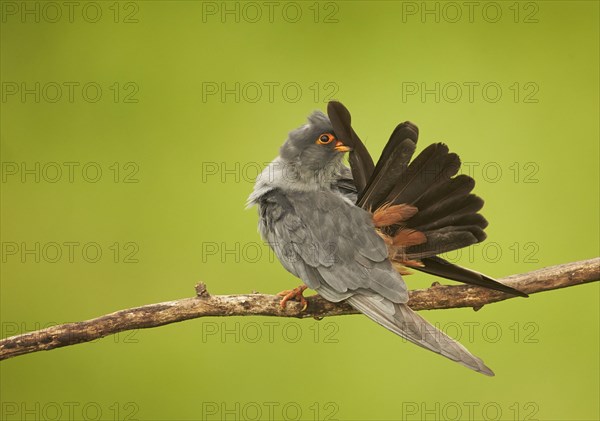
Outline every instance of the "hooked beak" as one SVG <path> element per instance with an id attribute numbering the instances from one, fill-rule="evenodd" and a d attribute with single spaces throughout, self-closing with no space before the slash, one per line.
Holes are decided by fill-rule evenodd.
<path id="1" fill-rule="evenodd" d="M 336 140 L 336 142 L 334 148 L 336 151 L 341 152 L 348 152 L 352 150 L 353 149 L 343 144 L 340 140 Z"/>

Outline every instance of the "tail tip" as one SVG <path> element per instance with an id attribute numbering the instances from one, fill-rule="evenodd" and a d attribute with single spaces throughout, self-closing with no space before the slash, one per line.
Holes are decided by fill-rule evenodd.
<path id="1" fill-rule="evenodd" d="M 494 377 L 495 375 L 495 373 L 488 367 L 484 365 L 483 365 L 479 368 L 478 372 L 490 377 Z"/>

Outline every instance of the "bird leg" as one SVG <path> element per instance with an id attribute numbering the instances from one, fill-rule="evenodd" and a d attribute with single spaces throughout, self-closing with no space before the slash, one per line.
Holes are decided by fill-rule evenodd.
<path id="1" fill-rule="evenodd" d="M 308 306 L 308 302 L 304 296 L 303 297 L 303 293 L 308 287 L 304 285 L 301 285 L 291 290 L 285 290 L 278 293 L 277 296 L 281 296 L 283 297 L 280 303 L 281 308 L 285 308 L 288 301 L 292 299 L 299 301 L 303 306 L 301 311 L 305 311 Z"/>

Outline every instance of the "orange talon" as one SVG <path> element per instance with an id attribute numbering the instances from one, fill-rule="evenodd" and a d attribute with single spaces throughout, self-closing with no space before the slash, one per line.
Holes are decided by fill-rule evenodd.
<path id="1" fill-rule="evenodd" d="M 291 290 L 286 290 L 281 292 L 276 295 L 284 297 L 280 302 L 281 308 L 285 308 L 288 301 L 292 299 L 299 301 L 303 306 L 301 311 L 305 311 L 308 306 L 308 302 L 304 296 L 303 297 L 303 293 L 307 288 L 307 286 L 303 285 L 298 287 Z"/>

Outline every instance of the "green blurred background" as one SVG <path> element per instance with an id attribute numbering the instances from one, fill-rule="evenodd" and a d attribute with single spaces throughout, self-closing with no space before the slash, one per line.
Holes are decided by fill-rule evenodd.
<path id="1" fill-rule="evenodd" d="M 421 128 L 420 146 L 443 140 L 467 163 L 463 170 L 477 178 L 476 192 L 487 200 L 484 213 L 490 222 L 486 243 L 447 257 L 496 277 L 598 256 L 599 252 L 599 116 L 599 2 L 418 2 L 227 2 L 166 1 L 45 3 L 3 1 L 1 26 L 2 248 L 1 316 L 3 337 L 62 322 L 79 321 L 124 308 L 191 296 L 195 282 L 205 281 L 211 294 L 276 292 L 299 284 L 271 255 L 258 237 L 256 210 L 243 210 L 258 170 L 275 157 L 288 132 L 333 98 L 343 101 L 353 112 L 355 127 L 376 157 L 397 122 L 410 119 Z M 597 283 L 490 305 L 476 313 L 469 309 L 424 312 L 425 317 L 454 336 L 496 371 L 496 378 L 485 377 L 407 343 L 360 316 L 301 321 L 266 318 L 202 319 L 109 337 L 91 343 L 18 357 L 0 363 L 2 419 L 262 419 L 419 420 L 424 419 L 599 420 L 599 289 Z M 433 279 L 417 274 L 406 280 L 414 289 L 428 286 Z"/>

